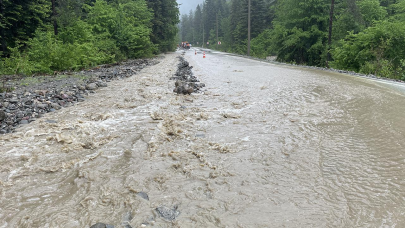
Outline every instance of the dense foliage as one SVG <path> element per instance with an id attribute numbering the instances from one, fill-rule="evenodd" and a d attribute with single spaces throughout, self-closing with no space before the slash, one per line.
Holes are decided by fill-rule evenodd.
<path id="1" fill-rule="evenodd" d="M 179 12 L 176 0 L 25 0 L 14 1 L 8 0 L 0 0 L 0 29 L 1 49 L 0 74 L 21 74 L 44 73 L 72 69 L 79 69 L 104 63 L 109 63 L 129 58 L 147 57 L 160 52 L 173 50 L 176 46 L 177 25 L 179 21 Z"/>
<path id="2" fill-rule="evenodd" d="M 405 80 L 405 32 L 405 0 L 305 0 L 251 0 L 251 55 L 261 58 L 269 56 L 276 56 L 279 61 L 317 66 L 330 66 L 335 68 L 351 70 L 368 74 L 374 74 L 379 76 Z M 195 45 L 208 47 L 214 49 L 242 54 L 247 54 L 248 32 L 248 0 L 205 0 L 203 4 L 198 6 L 195 11 L 181 17 L 181 41 L 188 41 Z M 332 24 L 331 45 L 328 44 L 329 24 L 332 12 Z M 331 5 L 334 1 L 334 12 L 331 11 Z M 328 53 L 330 54 L 332 60 L 328 62 Z M 221 41 L 222 45 L 217 45 L 217 41 Z"/>

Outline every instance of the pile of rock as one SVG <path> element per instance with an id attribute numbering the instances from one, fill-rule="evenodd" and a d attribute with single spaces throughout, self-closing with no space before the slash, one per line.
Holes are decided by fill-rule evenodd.
<path id="1" fill-rule="evenodd" d="M 173 80 L 176 80 L 175 85 L 173 92 L 175 92 L 178 94 L 190 94 L 194 92 L 198 92 L 201 88 L 205 87 L 205 83 L 199 83 L 200 81 L 193 74 L 192 69 L 193 67 L 189 65 L 189 63 L 181 56 L 179 56 L 180 62 L 178 65 L 178 68 L 176 73 L 174 77 L 170 78 Z"/>
<path id="2" fill-rule="evenodd" d="M 94 93 L 95 90 L 100 87 L 106 87 L 108 81 L 129 77 L 135 74 L 145 67 L 156 64 L 159 62 L 155 59 L 142 59 L 128 61 L 121 64 L 111 65 L 103 65 L 93 69 L 74 73 L 69 72 L 65 72 L 59 75 L 53 76 L 46 76 L 36 77 L 35 83 L 21 86 L 21 80 L 25 80 L 24 79 L 7 82 L 10 86 L 15 88 L 15 91 L 0 93 L 0 134 L 11 133 L 19 124 L 27 124 L 39 118 L 46 113 L 55 111 L 63 107 L 67 107 L 77 102 L 84 101 L 86 96 L 90 93 Z"/>

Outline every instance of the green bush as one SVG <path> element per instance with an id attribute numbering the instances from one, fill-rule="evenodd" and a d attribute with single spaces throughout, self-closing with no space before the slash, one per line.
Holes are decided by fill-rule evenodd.
<path id="1" fill-rule="evenodd" d="M 351 70 L 366 73 L 372 73 L 384 77 L 394 78 L 398 79 L 402 77 L 400 72 L 403 70 L 403 61 L 405 58 L 405 41 L 404 37 L 405 31 L 405 22 L 392 22 L 384 21 L 366 29 L 362 32 L 358 34 L 351 33 L 343 40 L 341 40 L 338 46 L 332 50 L 332 53 L 334 60 L 330 65 L 335 68 Z"/>

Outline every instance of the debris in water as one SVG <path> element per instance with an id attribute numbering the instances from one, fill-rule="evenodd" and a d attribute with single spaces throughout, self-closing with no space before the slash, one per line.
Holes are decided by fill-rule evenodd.
<path id="1" fill-rule="evenodd" d="M 149 201 L 149 198 L 147 193 L 143 192 L 138 192 L 137 195 L 144 199 Z"/>
<path id="2" fill-rule="evenodd" d="M 98 223 L 96 224 L 91 226 L 90 228 L 114 228 L 114 226 L 102 223 Z"/>
<path id="3" fill-rule="evenodd" d="M 191 70 L 193 67 L 189 65 L 189 63 L 183 58 L 185 57 L 179 57 L 180 61 L 179 66 L 178 64 L 178 69 L 174 77 L 170 79 L 176 80 L 175 85 L 173 92 L 175 92 L 178 94 L 190 95 L 191 93 L 199 91 L 201 88 L 205 87 L 205 83 L 197 83 L 200 81 L 193 74 L 192 70 Z"/>
<path id="4" fill-rule="evenodd" d="M 162 206 L 155 209 L 155 210 L 161 218 L 162 218 L 167 221 L 174 221 L 180 214 L 179 210 L 178 212 L 177 210 L 177 206 L 174 206 L 173 209 L 167 208 L 169 207 Z"/>
<path id="5" fill-rule="evenodd" d="M 125 228 L 132 228 L 129 223 L 130 223 L 133 218 L 133 216 L 131 212 L 129 210 L 123 217 L 122 222 L 122 226 Z"/>

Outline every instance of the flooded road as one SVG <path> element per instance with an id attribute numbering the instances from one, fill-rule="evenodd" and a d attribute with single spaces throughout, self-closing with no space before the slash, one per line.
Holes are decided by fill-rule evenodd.
<path id="1" fill-rule="evenodd" d="M 206 86 L 203 93 L 186 96 L 173 94 L 174 82 L 169 80 L 176 71 L 179 53 L 167 54 L 161 62 L 128 79 L 113 82 L 89 97 L 86 102 L 48 114 L 43 118 L 19 129 L 16 133 L 0 136 L 0 227 L 65 227 L 89 227 L 98 222 L 124 227 L 125 222 L 137 227 L 405 227 L 405 87 L 400 84 L 381 82 L 335 73 L 267 63 L 218 53 L 207 53 L 205 60 L 200 52 L 188 51 L 184 57 L 194 68 L 194 73 Z M 177 218 L 170 222 L 161 218 L 155 209 L 163 206 L 177 211 Z"/>

